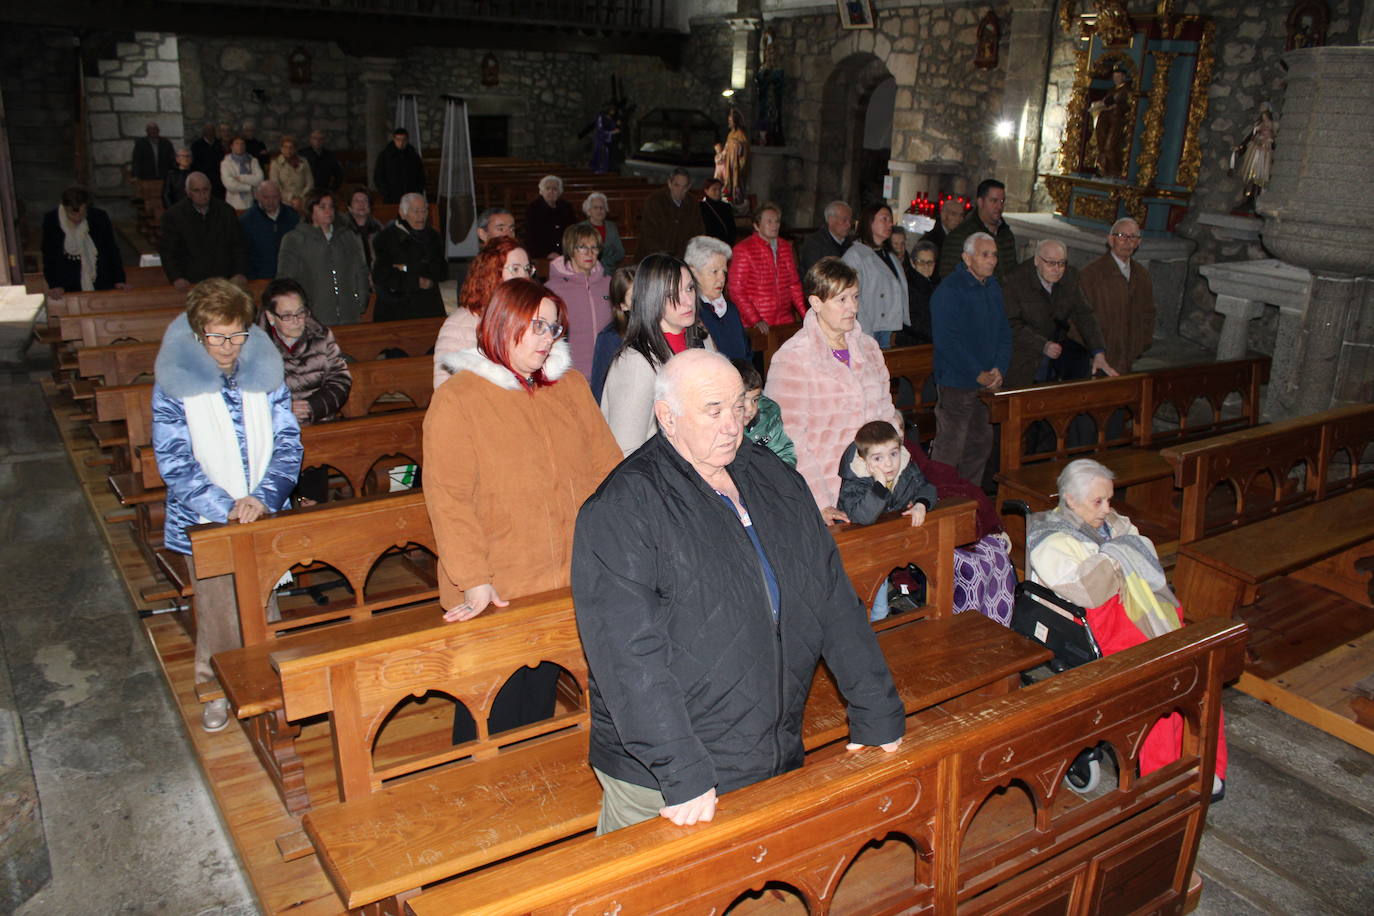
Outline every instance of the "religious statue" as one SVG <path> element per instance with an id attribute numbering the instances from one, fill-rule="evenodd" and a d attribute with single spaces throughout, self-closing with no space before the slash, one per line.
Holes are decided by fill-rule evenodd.
<path id="1" fill-rule="evenodd" d="M 1123 138 L 1127 135 L 1132 108 L 1130 74 L 1122 64 L 1117 64 L 1111 71 L 1112 87 L 1090 106 L 1089 117 L 1095 119 L 1091 138 L 1092 160 L 1102 178 L 1125 178 L 1126 164 L 1123 154 Z"/>
<path id="2" fill-rule="evenodd" d="M 748 173 L 750 143 L 744 127 L 745 120 L 737 108 L 730 108 L 727 117 L 728 132 L 724 145 L 724 197 L 741 213 L 746 203 L 746 188 Z"/>
<path id="3" fill-rule="evenodd" d="M 989 10 L 981 20 L 977 29 L 975 57 L 973 63 L 978 67 L 984 69 L 994 69 L 997 65 L 1000 40 L 1000 23 L 993 11 Z"/>
<path id="4" fill-rule="evenodd" d="M 1285 46 L 1285 50 L 1294 50 L 1325 45 L 1329 18 L 1329 8 L 1324 0 L 1299 0 L 1290 11 L 1286 21 L 1287 32 Z"/>
<path id="5" fill-rule="evenodd" d="M 1097 10 L 1096 31 L 1105 47 L 1123 47 L 1130 44 L 1133 30 L 1124 0 L 1097 0 L 1096 5 Z"/>
<path id="6" fill-rule="evenodd" d="M 1231 160 L 1232 171 L 1238 171 L 1244 186 L 1245 197 L 1252 208 L 1257 196 L 1267 184 L 1271 173 L 1277 123 L 1273 118 L 1272 107 L 1268 101 L 1260 103 L 1258 116 L 1249 136 L 1233 149 Z"/>
<path id="7" fill-rule="evenodd" d="M 612 171 L 612 152 L 616 137 L 621 131 L 617 120 L 615 102 L 610 102 L 596 117 L 593 127 L 593 152 L 589 166 L 594 173 L 603 174 Z"/>
<path id="8" fill-rule="evenodd" d="M 493 53 L 489 51 L 480 63 L 481 83 L 484 87 L 493 87 L 499 85 L 499 62 Z"/>
<path id="9" fill-rule="evenodd" d="M 304 85 L 312 83 L 312 55 L 302 47 L 297 46 L 288 56 L 289 81 L 294 85 Z"/>

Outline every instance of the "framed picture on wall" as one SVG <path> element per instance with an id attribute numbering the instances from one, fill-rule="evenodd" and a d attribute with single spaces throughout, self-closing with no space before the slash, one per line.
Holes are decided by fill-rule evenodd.
<path id="1" fill-rule="evenodd" d="M 874 18 L 871 0 L 836 0 L 840 23 L 843 29 L 874 29 Z"/>

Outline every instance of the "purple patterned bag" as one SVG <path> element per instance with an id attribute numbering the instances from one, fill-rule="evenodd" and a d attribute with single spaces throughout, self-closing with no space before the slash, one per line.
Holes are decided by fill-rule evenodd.
<path id="1" fill-rule="evenodd" d="M 970 546 L 956 549 L 954 556 L 954 587 L 953 610 L 955 614 L 976 609 L 1003 626 L 1009 626 L 1015 601 L 1016 576 L 1005 534 L 988 534 Z"/>

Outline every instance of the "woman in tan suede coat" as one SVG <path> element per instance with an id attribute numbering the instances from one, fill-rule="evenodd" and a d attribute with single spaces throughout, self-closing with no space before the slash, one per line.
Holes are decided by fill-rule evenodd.
<path id="1" fill-rule="evenodd" d="M 572 368 L 568 344 L 562 338 L 567 322 L 563 300 L 529 279 L 515 279 L 498 286 L 478 326 L 478 346 L 443 357 L 452 377 L 436 390 L 424 423 L 424 492 L 439 551 L 440 602 L 448 622 L 464 621 L 517 597 L 568 586 L 573 528 L 579 507 L 621 459 L 621 453 L 583 377 Z M 489 731 L 499 731 L 551 716 L 559 668 L 549 663 L 514 673 L 493 705 Z M 471 720 L 455 722 L 455 743 L 471 738 Z"/>

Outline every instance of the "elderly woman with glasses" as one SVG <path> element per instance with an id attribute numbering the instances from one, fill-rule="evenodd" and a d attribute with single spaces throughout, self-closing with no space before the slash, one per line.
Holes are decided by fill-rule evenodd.
<path id="1" fill-rule="evenodd" d="M 568 318 L 567 338 L 571 347 L 573 366 L 586 377 L 592 377 L 596 336 L 611 318 L 610 291 L 610 278 L 600 261 L 601 239 L 591 225 L 583 223 L 571 226 L 563 233 L 562 248 L 564 255 L 552 258 L 546 288 L 558 295 L 566 303 Z"/>
<path id="2" fill-rule="evenodd" d="M 424 421 L 424 495 L 438 545 L 440 602 L 447 622 L 467 621 L 491 607 L 505 607 L 509 599 L 568 586 L 573 527 L 578 508 L 622 457 L 582 375 L 573 370 L 569 344 L 563 339 L 568 309 L 558 296 L 528 278 L 500 283 L 482 313 L 476 347 L 445 355 L 443 365 L 453 376 L 435 392 Z M 551 664 L 516 672 L 495 701 L 488 731 L 494 732 L 551 716 L 559 669 Z M 460 710 L 454 736 L 456 744 L 473 736 L 472 722 Z"/>
<path id="3" fill-rule="evenodd" d="M 173 321 L 165 332 L 156 361 L 152 406 L 152 445 L 166 491 L 164 543 L 169 550 L 185 555 L 194 586 L 196 628 L 195 681 L 213 681 L 212 655 L 241 645 L 233 575 L 197 578 L 186 529 L 206 522 L 252 522 L 283 507 L 296 484 L 302 453 L 298 423 L 280 355 L 265 332 L 253 324 L 254 305 L 248 294 L 226 280 L 215 278 L 198 283 L 187 295 L 187 312 Z M 226 699 L 210 701 L 202 710 L 202 725 L 208 732 L 222 729 L 229 719 Z"/>
<path id="4" fill-rule="evenodd" d="M 452 375 L 444 365 L 445 356 L 477 346 L 477 331 L 481 317 L 496 288 L 509 279 L 527 279 L 533 276 L 534 268 L 526 251 L 514 237 L 499 236 L 488 240 L 471 264 L 459 294 L 457 307 L 442 325 L 433 350 L 435 355 L 434 384 L 436 389 Z"/>
<path id="5" fill-rule="evenodd" d="M 582 209 L 587 218 L 586 225 L 590 225 L 598 234 L 601 246 L 600 261 L 607 275 L 612 274 L 625 259 L 626 253 L 615 222 L 609 219 L 609 201 L 603 192 L 591 192 L 583 202 Z"/>

